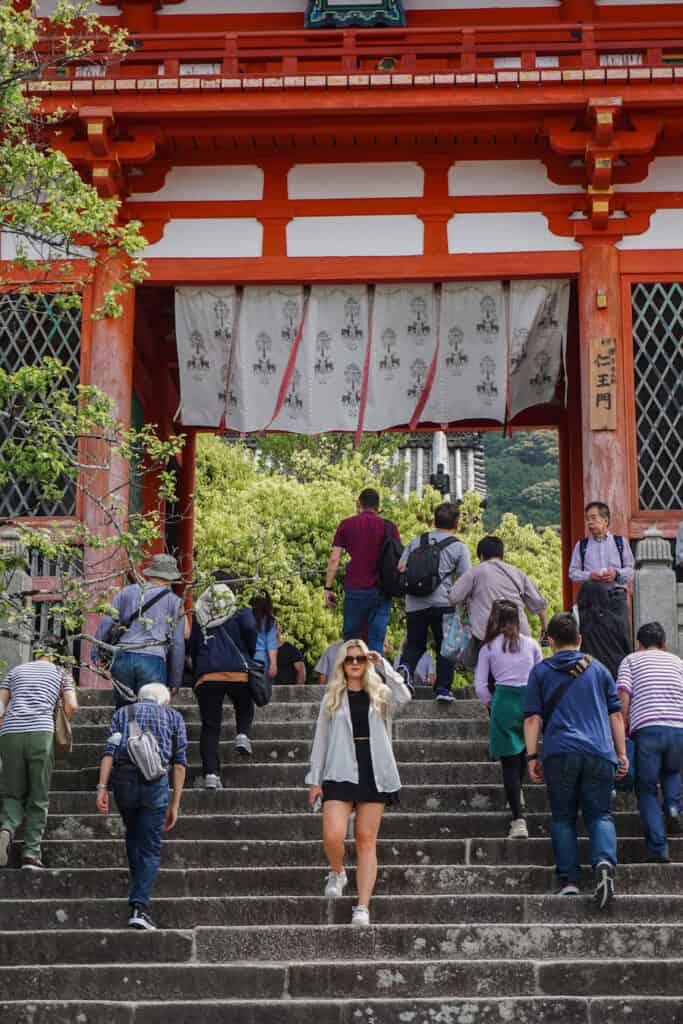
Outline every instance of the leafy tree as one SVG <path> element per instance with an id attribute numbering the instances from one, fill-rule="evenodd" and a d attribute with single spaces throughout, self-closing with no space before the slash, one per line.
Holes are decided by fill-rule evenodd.
<path id="1" fill-rule="evenodd" d="M 353 435 L 346 433 L 332 433 L 319 436 L 309 436 L 286 434 L 260 435 L 253 439 L 253 445 L 265 464 L 269 464 L 288 475 L 298 476 L 305 469 L 310 470 L 321 460 L 329 464 L 336 464 L 343 461 L 352 454 L 355 448 Z M 373 459 L 377 456 L 390 456 L 396 453 L 405 441 L 406 434 L 385 432 L 381 434 L 364 433 L 357 449 L 363 459 Z M 302 461 L 301 457 L 304 453 L 314 458 Z"/>
<path id="2" fill-rule="evenodd" d="M 531 523 L 538 527 L 560 524 L 558 446 L 555 432 L 547 430 L 515 432 L 512 438 L 502 437 L 497 431 L 484 434 L 484 445 L 488 490 L 488 507 L 485 519 L 491 529 L 507 511 L 516 515 L 519 521 Z"/>
<path id="3" fill-rule="evenodd" d="M 16 253 L 10 276 L 0 280 L 0 287 L 16 279 L 18 272 L 25 294 L 47 285 L 58 286 L 62 302 L 79 303 L 83 287 L 88 283 L 96 266 L 123 258 L 127 267 L 122 278 L 114 274 L 97 317 L 120 314 L 119 294 L 145 276 L 144 265 L 134 256 L 146 246 L 138 222 L 118 223 L 119 199 L 101 198 L 95 188 L 85 182 L 63 153 L 53 146 L 64 113 L 48 116 L 42 112 L 39 97 L 27 91 L 28 84 L 85 62 L 104 64 L 126 52 L 125 34 L 98 22 L 88 11 L 90 0 L 60 0 L 47 22 L 39 20 L 35 1 L 26 5 L 19 0 L 0 0 L 0 228 L 5 242 L 13 240 Z"/>
<path id="4" fill-rule="evenodd" d="M 91 639 L 83 632 L 86 615 L 108 609 L 110 593 L 121 585 L 122 572 L 136 577 L 141 559 L 159 534 L 159 516 L 155 511 L 129 515 L 118 484 L 107 492 L 101 482 L 115 460 L 127 466 L 135 481 L 148 472 L 158 475 L 162 498 L 174 498 L 174 477 L 166 470 L 169 460 L 182 449 L 182 437 L 160 442 L 151 425 L 138 430 L 126 430 L 113 418 L 110 398 L 96 388 L 79 386 L 75 398 L 66 367 L 51 358 L 42 365 L 26 366 L 11 374 L 0 370 L 0 427 L 11 421 L 12 432 L 0 431 L 0 487 L 13 483 L 30 487 L 40 500 L 59 500 L 69 486 L 76 489 L 87 521 L 99 520 L 97 531 L 82 523 L 49 529 L 22 525 L 3 520 L 4 525 L 16 525 L 21 543 L 29 551 L 49 559 L 59 568 L 52 588 L 50 612 L 57 632 L 72 640 Z M 14 593 L 13 574 L 25 565 L 0 547 L 0 617 L 4 634 L 30 643 L 34 634 L 33 608 L 24 593 Z"/>
<path id="5" fill-rule="evenodd" d="M 390 455 L 378 454 L 368 459 L 352 449 L 334 463 L 327 460 L 324 445 L 317 454 L 310 446 L 291 455 L 291 472 L 264 471 L 254 464 L 252 453 L 241 444 L 226 444 L 214 437 L 199 438 L 196 495 L 196 552 L 198 573 L 203 582 L 214 569 L 229 570 L 245 580 L 245 598 L 259 590 L 268 589 L 273 597 L 278 617 L 287 637 L 303 648 L 310 666 L 327 646 L 341 637 L 341 608 L 326 609 L 322 593 L 323 577 L 335 528 L 341 518 L 355 513 L 357 494 L 369 484 L 380 490 L 383 514 L 397 523 L 404 542 L 430 528 L 440 495 L 428 487 L 420 500 L 414 493 L 406 500 L 399 496 Z M 531 526 L 520 526 L 513 515 L 505 515 L 496 528 L 506 546 L 506 558 L 526 571 L 548 598 L 552 612 L 561 609 L 561 547 L 558 535 L 549 529 L 540 534 Z M 461 515 L 461 533 L 475 559 L 476 545 L 485 532 L 479 499 L 470 493 L 465 499 Z M 405 628 L 400 602 L 395 603 L 389 634 L 393 647 L 397 649 Z"/>

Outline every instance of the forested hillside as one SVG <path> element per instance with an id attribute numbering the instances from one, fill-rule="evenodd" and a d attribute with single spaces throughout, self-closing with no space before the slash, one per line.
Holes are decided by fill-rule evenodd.
<path id="1" fill-rule="evenodd" d="M 485 519 L 486 528 L 493 528 L 506 511 L 516 515 L 520 523 L 531 523 L 535 526 L 558 526 L 560 522 L 560 501 L 557 432 L 549 430 L 515 432 L 512 438 L 502 436 L 499 431 L 483 434 L 489 496 Z"/>

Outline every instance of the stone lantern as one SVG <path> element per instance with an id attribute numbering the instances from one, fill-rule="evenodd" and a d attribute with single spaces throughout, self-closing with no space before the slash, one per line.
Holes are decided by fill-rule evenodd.
<path id="1" fill-rule="evenodd" d="M 636 568 L 634 586 L 634 628 L 635 634 L 644 622 L 659 621 L 666 633 L 668 650 L 679 654 L 678 619 L 676 583 L 670 543 L 656 526 L 647 529 L 635 549 Z"/>

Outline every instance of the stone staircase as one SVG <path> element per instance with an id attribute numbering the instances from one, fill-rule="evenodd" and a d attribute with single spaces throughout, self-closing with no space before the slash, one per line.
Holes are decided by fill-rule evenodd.
<path id="1" fill-rule="evenodd" d="M 683 840 L 673 840 L 671 865 L 646 865 L 634 806 L 621 796 L 617 814 L 622 864 L 618 877 L 618 897 L 610 913 L 600 916 L 589 900 L 552 897 L 554 883 L 544 788 L 527 786 L 529 841 L 505 841 L 507 820 L 498 767 L 487 759 L 487 721 L 482 707 L 466 692 L 452 706 L 438 706 L 423 689 L 395 723 L 395 743 L 404 786 L 399 807 L 386 813 L 379 846 L 380 869 L 370 929 L 350 929 L 352 897 L 330 902 L 321 897 L 326 870 L 320 841 L 321 819 L 307 810 L 303 780 L 320 692 L 317 687 L 280 687 L 269 707 L 258 712 L 252 762 L 238 761 L 229 738 L 224 745 L 224 791 L 209 793 L 191 788 L 198 763 L 198 712 L 187 696 L 179 702 L 188 723 L 191 767 L 179 825 L 165 842 L 153 909 L 160 929 L 152 934 L 127 930 L 125 851 L 117 814 L 104 819 L 93 812 L 97 765 L 111 712 L 106 692 L 82 692 L 73 756 L 55 771 L 44 857 L 50 869 L 41 875 L 8 869 L 0 874 L 0 1021 L 4 1024 L 469 1024 L 679 1024 L 683 1019 Z M 226 736 L 232 736 L 232 714 L 226 712 Z"/>

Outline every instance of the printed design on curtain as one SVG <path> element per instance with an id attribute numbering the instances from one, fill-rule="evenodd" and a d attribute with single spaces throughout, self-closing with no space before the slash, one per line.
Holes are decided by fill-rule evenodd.
<path id="1" fill-rule="evenodd" d="M 510 287 L 510 344 L 509 367 L 510 410 L 512 417 L 530 406 L 553 401 L 562 369 L 565 351 L 570 288 L 568 280 L 551 280 L 535 281 L 512 281 Z"/>
<path id="2" fill-rule="evenodd" d="M 445 282 L 440 290 L 439 315 L 439 334 L 441 341 L 436 379 L 421 418 L 424 422 L 443 423 L 482 417 L 503 423 L 505 416 L 507 346 L 505 334 L 505 297 L 502 282 Z"/>
<path id="3" fill-rule="evenodd" d="M 291 430 L 309 434 L 335 430 L 348 431 L 355 427 L 359 407 L 362 378 L 362 365 L 368 333 L 368 309 L 367 288 L 363 285 L 315 285 L 310 288 L 301 340 L 297 353 L 294 371 L 282 409 L 273 424 L 274 429 Z"/>
<path id="4" fill-rule="evenodd" d="M 388 381 L 392 380 L 402 364 L 397 351 L 397 336 L 395 331 L 390 328 L 388 328 L 383 331 L 380 341 L 380 346 L 382 354 L 378 364 L 379 369 L 382 371 L 384 379 Z"/>
<path id="5" fill-rule="evenodd" d="M 314 367 L 314 372 L 316 379 L 324 383 L 334 372 L 335 365 L 331 357 L 332 341 L 331 337 L 327 331 L 323 330 L 317 334 L 315 345 L 316 353 L 316 359 Z"/>
<path id="6" fill-rule="evenodd" d="M 175 294 L 176 331 L 181 397 L 180 421 L 187 426 L 219 426 L 225 414 L 228 391 L 228 370 L 234 338 L 236 291 L 234 287 L 177 288 Z"/>
<path id="7" fill-rule="evenodd" d="M 342 395 L 342 405 L 349 419 L 354 420 L 359 411 L 361 395 L 362 372 L 361 367 L 355 364 L 349 364 L 345 367 L 344 374 L 344 381 L 345 389 Z"/>
<path id="8" fill-rule="evenodd" d="M 240 305 L 235 349 L 234 366 L 226 399 L 228 428 L 244 432 L 263 430 L 269 423 L 275 408 L 291 350 L 299 329 L 303 308 L 303 286 L 248 286 L 243 289 Z M 288 387 L 283 412 L 301 414 L 297 399 L 304 403 L 299 389 L 292 390 L 295 382 L 293 377 Z M 291 394 L 290 405 L 285 404 Z M 279 429 L 287 429 L 285 424 Z"/>
<path id="9" fill-rule="evenodd" d="M 364 430 L 380 430 L 413 422 L 445 423 L 481 418 L 504 423 L 508 393 L 512 416 L 530 406 L 553 401 L 560 377 L 566 338 L 570 285 L 566 279 L 537 281 L 451 282 L 444 284 L 379 284 L 375 287 L 370 326 L 370 293 L 365 285 L 315 285 L 304 294 L 304 286 L 188 288 L 176 288 L 176 326 L 181 392 L 181 422 L 188 426 L 227 427 L 244 433 L 270 428 L 307 434 L 334 431 L 357 431 L 362 403 Z"/>
<path id="10" fill-rule="evenodd" d="M 369 374 L 367 407 L 365 412 L 364 429 L 378 430 L 410 422 L 423 392 L 436 346 L 437 332 L 435 324 L 435 290 L 432 284 L 377 284 L 375 288 L 372 318 L 373 348 Z"/>
<path id="11" fill-rule="evenodd" d="M 452 376 L 460 376 L 470 360 L 465 347 L 465 341 L 463 329 L 457 326 L 449 328 L 447 339 L 447 352 L 445 356 L 444 363 L 445 367 Z"/>
<path id="12" fill-rule="evenodd" d="M 344 303 L 344 324 L 341 329 L 340 334 L 346 348 L 354 353 L 365 341 L 367 334 L 367 307 L 364 314 L 364 306 L 355 295 L 350 294 Z"/>
<path id="13" fill-rule="evenodd" d="M 500 321 L 499 304 L 494 296 L 486 293 L 480 302 L 480 318 L 476 325 L 476 329 L 477 335 L 485 342 L 492 343 L 500 336 Z"/>

